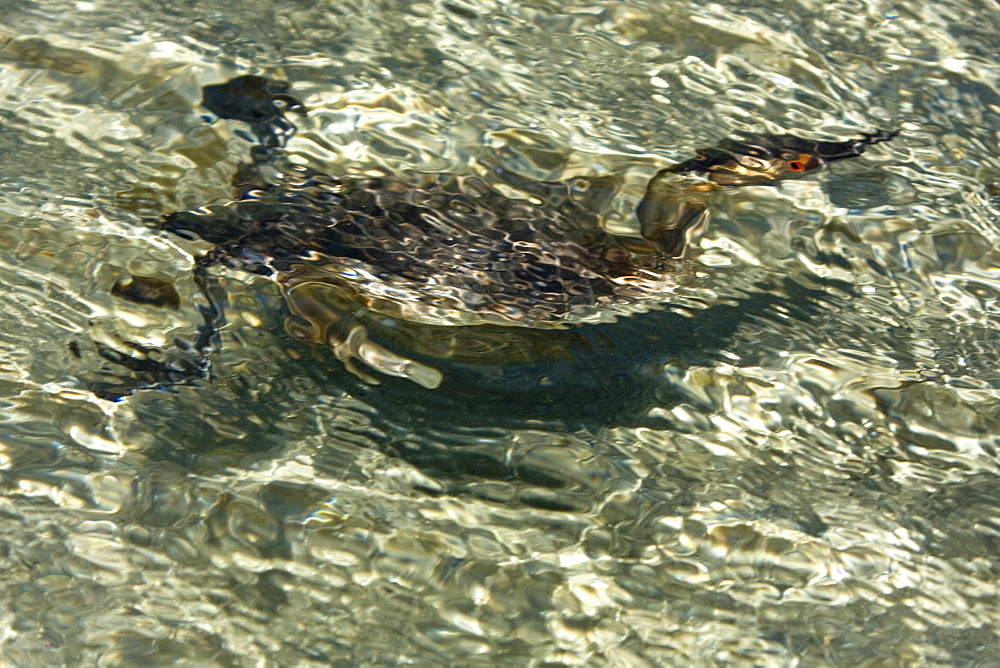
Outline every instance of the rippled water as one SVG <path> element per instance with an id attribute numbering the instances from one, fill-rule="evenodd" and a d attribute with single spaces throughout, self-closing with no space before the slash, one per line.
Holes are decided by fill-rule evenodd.
<path id="1" fill-rule="evenodd" d="M 1000 318 L 999 6 L 994 0 L 936 2 L 713 2 L 221 2 L 12 2 L 0 5 L 0 279 L 0 411 L 0 647 L 5 665 L 398 665 L 992 665 L 1000 660 L 998 624 Z M 203 249 L 145 225 L 173 211 L 223 201 L 248 145 L 236 124 L 200 119 L 200 87 L 247 71 L 285 79 L 312 110 L 288 150 L 293 160 L 329 173 L 446 172 L 492 177 L 497 166 L 544 181 L 614 174 L 621 180 L 615 201 L 599 214 L 611 231 L 635 231 L 634 208 L 654 171 L 743 130 L 845 139 L 878 127 L 903 131 L 897 139 L 814 177 L 720 196 L 678 296 L 686 304 L 574 329 L 484 340 L 484 350 L 513 350 L 497 364 L 452 363 L 437 391 L 389 377 L 375 387 L 356 378 L 326 349 L 297 343 L 284 333 L 278 289 L 262 278 L 215 269 L 226 295 L 228 320 L 210 382 L 105 401 L 86 391 L 88 381 L 117 371 L 95 353 L 98 342 L 120 349 L 129 342 L 168 351 L 201 323 L 191 258 Z M 113 284 L 127 274 L 169 280 L 181 293 L 178 309 L 136 305 L 111 295 Z M 517 358 L 524 346 L 586 354 Z"/>

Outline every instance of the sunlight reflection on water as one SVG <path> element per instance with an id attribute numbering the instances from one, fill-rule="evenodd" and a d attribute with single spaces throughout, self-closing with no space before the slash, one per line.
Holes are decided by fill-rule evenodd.
<path id="1" fill-rule="evenodd" d="M 3 322 L 0 326 L 1 627 L 2 656 L 13 665 L 287 664 L 692 665 L 988 664 L 997 660 L 998 441 L 996 320 L 1000 293 L 996 134 L 999 111 L 996 3 L 793 2 L 780 12 L 771 4 L 484 2 L 299 3 L 135 2 L 125 17 L 118 2 L 13 4 L 0 29 L 0 239 Z M 654 171 L 741 131 L 847 138 L 880 127 L 903 130 L 899 139 L 817 176 L 771 188 L 744 188 L 721 198 L 668 307 L 567 331 L 500 332 L 456 344 L 439 333 L 373 317 L 366 324 L 382 341 L 426 354 L 460 344 L 472 353 L 451 359 L 437 391 L 391 377 L 373 387 L 352 376 L 329 351 L 285 336 L 277 287 L 261 278 L 218 269 L 228 304 L 222 347 L 209 382 L 107 402 L 82 389 L 104 367 L 93 342 L 163 348 L 190 338 L 201 320 L 191 266 L 203 246 L 157 232 L 144 224 L 171 212 L 224 201 L 248 145 L 233 125 L 200 121 L 200 86 L 250 71 L 291 81 L 311 111 L 289 149 L 291 162 L 332 174 L 472 173 L 503 189 L 497 166 L 540 181 L 615 174 L 618 194 L 599 214 L 609 230 L 635 230 L 634 208 Z M 127 302 L 111 294 L 124 275 L 170 281 L 181 298 L 177 310 Z M 478 350 L 499 351 L 496 364 L 475 364 Z"/>

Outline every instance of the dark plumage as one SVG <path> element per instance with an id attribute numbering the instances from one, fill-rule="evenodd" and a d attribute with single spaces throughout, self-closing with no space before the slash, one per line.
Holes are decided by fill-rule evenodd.
<path id="1" fill-rule="evenodd" d="M 207 267 L 217 262 L 271 278 L 281 287 L 292 316 L 287 329 L 300 339 L 329 345 L 353 372 L 376 383 L 354 362 L 434 388 L 441 379 L 439 371 L 400 356 L 368 340 L 366 327 L 355 319 L 356 312 L 379 313 L 422 328 L 446 325 L 500 325 L 508 328 L 553 329 L 607 321 L 657 306 L 669 297 L 679 257 L 691 235 L 705 222 L 710 193 L 735 186 L 767 184 L 800 176 L 828 162 L 859 156 L 869 144 L 890 140 L 896 133 L 880 131 L 848 142 L 811 141 L 791 136 L 754 135 L 699 151 L 696 157 L 660 171 L 652 178 L 637 211 L 641 237 L 617 237 L 602 230 L 597 216 L 577 195 L 583 185 L 596 198 L 614 193 L 606 176 L 565 183 L 537 183 L 509 175 L 543 204 L 508 198 L 476 177 L 428 176 L 419 184 L 354 177 L 334 177 L 302 170 L 269 183 L 259 166 L 272 161 L 296 131 L 286 113 L 306 114 L 304 106 L 290 94 L 288 84 L 256 76 L 243 76 L 203 88 L 203 105 L 219 117 L 245 122 L 260 142 L 251 149 L 252 162 L 237 175 L 238 197 L 227 204 L 176 213 L 166 218 L 161 227 L 173 233 L 210 242 L 214 247 L 199 262 L 199 278 L 211 296 Z M 206 311 L 206 323 L 198 337 L 206 360 L 215 344 L 214 328 L 223 316 L 215 303 Z M 448 351 L 477 349 L 456 342 Z M 126 366 L 120 353 L 105 356 Z M 442 336 L 454 338 L 455 327 Z M 207 360 L 198 369 L 207 372 Z"/>

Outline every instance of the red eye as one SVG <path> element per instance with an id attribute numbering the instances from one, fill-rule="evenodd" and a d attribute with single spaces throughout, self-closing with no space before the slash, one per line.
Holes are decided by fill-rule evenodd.
<path id="1" fill-rule="evenodd" d="M 788 165 L 790 170 L 796 172 L 803 171 L 807 168 L 804 163 L 800 161 L 792 161 L 788 163 Z"/>

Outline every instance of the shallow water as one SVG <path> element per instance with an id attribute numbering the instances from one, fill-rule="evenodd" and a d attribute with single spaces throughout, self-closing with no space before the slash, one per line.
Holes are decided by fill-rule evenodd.
<path id="1" fill-rule="evenodd" d="M 994 2 L 789 2 L 778 12 L 772 3 L 258 2 L 48 2 L 0 6 L 0 272 L 3 319 L 0 323 L 0 652 L 6 665 L 682 665 L 991 665 L 1000 660 L 998 443 L 1000 240 L 998 4 Z M 215 269 L 227 296 L 227 323 L 210 382 L 105 401 L 86 391 L 88 381 L 116 371 L 96 354 L 95 342 L 169 349 L 200 324 L 191 258 L 203 249 L 143 224 L 176 210 L 223 201 L 248 145 L 237 124 L 201 118 L 200 87 L 248 71 L 288 80 L 312 111 L 288 149 L 292 160 L 330 173 L 449 172 L 493 178 L 497 166 L 540 180 L 616 174 L 622 185 L 602 219 L 609 230 L 635 231 L 633 210 L 654 171 L 741 130 L 845 139 L 876 128 L 901 129 L 901 137 L 816 176 L 770 188 L 742 188 L 716 200 L 709 229 L 693 250 L 693 275 L 656 310 L 581 329 L 538 333 L 537 347 L 589 346 L 590 355 L 484 366 L 452 364 L 438 391 L 390 377 L 374 387 L 349 374 L 329 351 L 295 342 L 282 330 L 278 289 L 262 278 Z M 135 305 L 110 294 L 126 273 L 171 281 L 181 294 L 177 310 Z M 483 345 L 518 349 L 526 340 L 500 338 Z"/>

